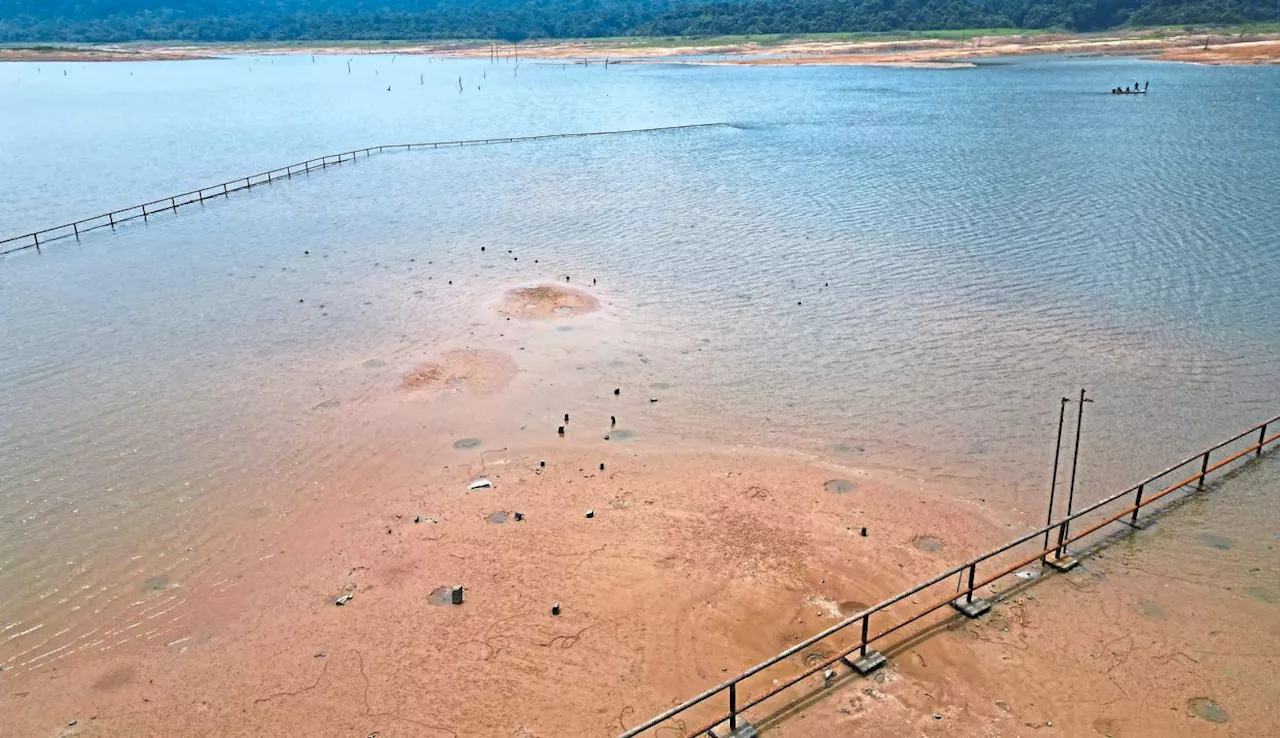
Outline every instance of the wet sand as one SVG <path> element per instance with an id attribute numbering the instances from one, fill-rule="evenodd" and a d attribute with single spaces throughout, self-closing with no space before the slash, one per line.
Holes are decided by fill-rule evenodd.
<path id="1" fill-rule="evenodd" d="M 630 385 L 613 390 L 605 377 L 584 377 L 548 401 L 563 361 L 614 330 L 607 305 L 589 291 L 546 284 L 511 287 L 477 308 L 476 325 L 503 331 L 510 344 L 441 348 L 424 360 L 364 361 L 380 380 L 363 400 L 330 404 L 340 435 L 311 439 L 293 504 L 266 508 L 275 529 L 242 541 L 231 568 L 181 580 L 151 577 L 132 593 L 127 615 L 73 631 L 22 633 L 21 649 L 0 674 L 0 706 L 16 735 L 241 735 L 518 736 L 613 735 L 849 616 L 1009 538 L 1034 520 L 976 490 L 865 465 L 856 449 L 834 450 L 829 457 L 685 441 L 662 433 L 664 413 L 680 412 Z M 1072 681 L 1075 693 L 1044 686 L 1065 669 L 1089 675 L 1120 636 L 1158 641 L 1165 626 L 1189 640 L 1217 614 L 1225 625 L 1210 634 L 1219 650 L 1245 654 L 1264 601 L 1235 616 L 1210 603 L 1184 611 L 1172 600 L 1091 563 L 1082 572 L 1014 594 L 989 618 L 970 625 L 942 613 L 888 646 L 891 667 L 868 681 L 807 682 L 757 714 L 788 736 L 827 734 L 836 725 L 848 735 L 992 735 L 1015 735 L 1050 729 L 1070 735 L 1198 734 L 1186 711 L 1227 709 L 1238 727 L 1274 719 L 1264 694 L 1279 683 L 1272 660 L 1258 676 L 1263 692 L 1240 700 L 1208 686 L 1217 664 L 1191 657 L 1178 662 L 1188 676 L 1164 680 L 1159 669 L 1176 656 L 1169 648 L 1131 649 L 1130 676 L 1152 675 L 1150 689 L 1109 692 L 1110 672 Z M 831 654 L 827 644 L 798 655 L 784 667 L 794 673 Z M 1171 711 L 1157 720 L 1132 720 L 1154 704 Z M 597 311 L 579 317 L 555 310 L 565 304 Z M 1174 613 L 1152 625 L 1134 613 Z M 464 603 L 451 605 L 449 587 L 463 586 Z M 751 695 L 769 688 L 768 678 L 746 686 Z M 1158 603 L 1143 610 L 1125 606 L 1136 599 Z M 1072 707 L 1093 698 L 1107 710 Z M 573 323 L 583 335 L 555 330 Z"/>
<path id="2" fill-rule="evenodd" d="M 1247 494 L 1270 498 L 1276 458 L 1264 461 L 1269 474 L 1231 481 L 1205 498 L 1193 499 L 1136 536 L 1120 536 L 1104 548 L 1094 549 L 1077 569 L 1006 593 L 989 614 L 978 620 L 955 619 L 937 628 L 927 640 L 906 643 L 892 650 L 884 678 L 871 685 L 855 682 L 842 689 L 816 690 L 805 711 L 777 715 L 775 735 L 787 737 L 816 735 L 820 727 L 850 736 L 882 735 L 877 726 L 896 725 L 913 735 L 1049 735 L 1123 738 L 1176 736 L 1269 735 L 1280 721 L 1280 704 L 1274 698 L 1280 675 L 1275 643 L 1280 642 L 1280 578 L 1265 564 L 1272 541 L 1239 537 L 1242 514 L 1275 514 L 1273 509 L 1249 512 Z"/>
<path id="3" fill-rule="evenodd" d="M 644 453 L 598 439 L 587 444 L 512 452 L 453 448 L 420 460 L 390 458 L 374 477 L 331 478 L 325 498 L 272 545 L 272 557 L 244 571 L 235 588 L 211 597 L 192 595 L 171 645 L 133 641 L 103 653 L 92 650 L 4 681 L 7 723 L 21 734 L 47 733 L 78 719 L 74 734 L 321 735 L 601 735 L 614 732 L 836 621 L 845 611 L 887 596 L 967 551 L 997 541 L 1003 530 L 933 491 L 899 487 L 853 468 L 763 452 Z M 438 604 L 438 589 L 463 585 L 463 605 Z M 909 544 L 922 533 L 939 537 L 945 548 L 927 553 Z M 859 480 L 856 492 L 828 492 L 827 481 L 846 477 Z M 467 486 L 481 477 L 492 486 L 472 491 Z"/>

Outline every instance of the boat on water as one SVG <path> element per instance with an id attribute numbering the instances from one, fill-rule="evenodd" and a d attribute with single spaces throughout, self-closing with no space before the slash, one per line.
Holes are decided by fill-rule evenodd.
<path id="1" fill-rule="evenodd" d="M 1133 88 L 1127 87 L 1122 88 L 1118 87 L 1112 89 L 1110 94 L 1123 95 L 1146 94 L 1147 90 L 1149 87 L 1149 82 L 1147 82 L 1140 86 L 1136 83 L 1131 87 Z"/>

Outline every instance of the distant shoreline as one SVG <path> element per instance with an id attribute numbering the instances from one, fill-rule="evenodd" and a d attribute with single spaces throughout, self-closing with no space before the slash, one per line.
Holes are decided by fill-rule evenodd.
<path id="1" fill-rule="evenodd" d="M 1071 54 L 1109 56 L 1140 56 L 1154 60 L 1223 65 L 1280 65 L 1280 33 L 1236 34 L 1214 31 L 1196 34 L 1150 29 L 1096 34 L 980 34 L 967 37 L 953 32 L 912 34 L 902 37 L 869 35 L 769 37 L 575 39 L 530 41 L 518 45 L 488 41 L 350 41 L 210 43 L 158 42 L 115 44 L 49 44 L 0 47 L 0 62 L 113 62 L 211 59 L 223 56 L 253 54 L 286 55 L 359 55 L 388 53 L 456 58 L 486 58 L 495 51 L 505 58 L 622 63 L 669 62 L 678 57 L 705 57 L 685 63 L 766 66 L 813 65 L 865 65 L 940 68 L 973 66 L 973 59 L 1038 54 Z"/>

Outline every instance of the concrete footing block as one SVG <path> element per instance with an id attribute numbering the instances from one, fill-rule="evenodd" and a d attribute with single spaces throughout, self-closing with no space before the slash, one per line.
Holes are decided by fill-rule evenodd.
<path id="1" fill-rule="evenodd" d="M 991 604 L 989 600 L 977 598 L 967 601 L 963 598 L 959 598 L 951 603 L 952 607 L 969 618 L 975 619 L 980 617 L 991 609 Z"/>
<path id="2" fill-rule="evenodd" d="M 881 668 L 886 664 L 886 659 L 880 652 L 873 650 L 868 650 L 865 655 L 861 656 L 847 655 L 841 659 L 848 666 L 860 674 L 864 676 Z"/>
<path id="3" fill-rule="evenodd" d="M 727 723 L 721 725 L 708 731 L 708 735 L 712 738 L 757 738 L 758 734 L 757 730 L 742 716 L 738 716 L 736 720 L 737 728 L 731 731 Z"/>
<path id="4" fill-rule="evenodd" d="M 1074 568 L 1079 564 L 1078 560 L 1071 556 L 1066 554 L 1059 556 L 1051 552 L 1044 561 L 1047 565 L 1061 572 L 1067 572 Z"/>

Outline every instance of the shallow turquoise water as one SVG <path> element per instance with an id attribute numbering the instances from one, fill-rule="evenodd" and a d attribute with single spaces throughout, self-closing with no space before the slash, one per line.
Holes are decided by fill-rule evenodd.
<path id="1" fill-rule="evenodd" d="M 386 155 L 180 212 L 0 260 L 0 384 L 0 605 L 9 609 L 69 578 L 58 567 L 133 552 L 138 530 L 165 520 L 158 545 L 177 552 L 200 536 L 200 518 L 238 496 L 270 498 L 271 460 L 244 461 L 246 450 L 265 448 L 323 400 L 331 366 L 385 355 L 387 344 L 423 347 L 466 337 L 474 313 L 439 281 L 454 276 L 476 295 L 516 282 L 596 274 L 629 333 L 609 365 L 618 382 L 659 384 L 671 439 L 741 442 L 818 451 L 840 444 L 865 448 L 867 460 L 1014 489 L 1041 489 L 1047 480 L 1058 397 L 1090 388 L 1081 495 L 1090 500 L 1276 412 L 1280 379 L 1280 180 L 1280 68 L 1209 68 L 1128 60 L 1013 59 L 962 70 L 519 65 L 382 56 L 346 58 L 266 57 L 178 63 L 0 65 L 0 234 L 9 235 L 312 157 L 373 144 L 723 122 L 729 127 Z M 1116 99 L 1107 89 L 1150 79 L 1151 95 Z M 526 258 L 477 262 L 478 246 Z"/>

